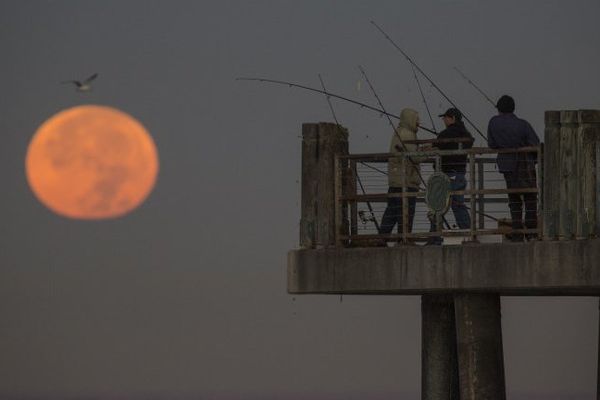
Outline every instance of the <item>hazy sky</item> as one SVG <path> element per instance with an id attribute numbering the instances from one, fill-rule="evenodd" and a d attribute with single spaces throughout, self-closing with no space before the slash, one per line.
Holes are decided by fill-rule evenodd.
<path id="1" fill-rule="evenodd" d="M 0 181 L 5 185 L 0 203 L 0 399 L 62 398 L 117 399 L 259 399 L 418 399 L 420 391 L 420 297 L 381 296 L 291 296 L 286 293 L 286 252 L 298 246 L 301 123 L 332 120 L 324 98 L 294 89 L 235 81 L 239 75 L 289 80 L 317 87 L 320 72 L 329 90 L 371 104 L 376 104 L 356 67 L 362 64 L 387 108 L 395 113 L 408 106 L 424 111 L 409 64 L 369 23 L 378 22 L 482 129 L 495 110 L 452 69 L 458 66 L 494 98 L 507 92 L 517 99 L 517 115 L 527 118 L 542 137 L 544 110 L 556 109 L 600 108 L 599 1 L 195 1 L 0 1 Z M 156 188 L 143 206 L 124 218 L 100 222 L 73 221 L 54 215 L 36 200 L 25 181 L 24 158 L 29 140 L 39 125 L 59 110 L 79 104 L 107 104 L 134 115 L 149 129 L 159 149 L 161 168 Z M 589 298 L 529 298 L 503 298 L 503 328 L 508 397 L 595 399 L 598 344 L 598 300 Z M 385 119 L 350 104 L 334 102 L 339 120 L 350 130 L 351 152 L 386 152 L 391 132 Z M 83 95 L 58 82 L 87 76 L 99 72 L 94 91 Z M 448 103 L 426 84 L 427 101 L 437 115 L 448 107 Z"/>

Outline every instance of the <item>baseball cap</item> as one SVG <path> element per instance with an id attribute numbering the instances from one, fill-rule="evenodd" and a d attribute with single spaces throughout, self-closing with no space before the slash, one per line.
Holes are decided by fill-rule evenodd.
<path id="1" fill-rule="evenodd" d="M 446 110 L 445 113 L 439 115 L 439 117 L 443 117 L 445 116 L 449 117 L 453 117 L 457 120 L 461 120 L 462 118 L 462 113 L 456 108 L 450 108 Z"/>

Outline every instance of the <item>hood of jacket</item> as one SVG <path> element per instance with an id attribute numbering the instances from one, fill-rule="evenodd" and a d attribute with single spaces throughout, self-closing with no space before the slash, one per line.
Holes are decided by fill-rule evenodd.
<path id="1" fill-rule="evenodd" d="M 418 128 L 417 124 L 418 116 L 418 112 L 412 109 L 406 108 L 401 111 L 400 117 L 400 121 L 399 125 L 401 128 L 405 128 L 413 132 L 416 132 Z"/>

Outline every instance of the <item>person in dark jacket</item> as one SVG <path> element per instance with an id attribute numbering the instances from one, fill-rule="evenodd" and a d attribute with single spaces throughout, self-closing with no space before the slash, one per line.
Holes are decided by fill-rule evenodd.
<path id="1" fill-rule="evenodd" d="M 488 125 L 488 146 L 495 149 L 528 147 L 539 145 L 540 141 L 535 131 L 527 121 L 519 118 L 514 114 L 515 106 L 514 98 L 504 94 L 497 102 L 498 115 L 491 118 Z M 537 188 L 535 164 L 537 162 L 536 153 L 502 153 L 497 155 L 497 163 L 499 171 L 504 175 L 507 189 L 524 188 Z M 513 230 L 526 228 L 534 230 L 537 226 L 537 193 L 508 193 Z M 523 241 L 524 236 L 520 234 L 512 234 L 511 241 Z M 532 239 L 536 235 L 527 235 L 527 239 Z M 525 219 L 523 222 L 523 205 L 525 209 Z"/>
<path id="2" fill-rule="evenodd" d="M 464 149 L 472 147 L 474 139 L 465 126 L 462 120 L 462 114 L 457 108 L 450 108 L 443 114 L 439 115 L 443 120 L 446 129 L 439 133 L 437 139 L 470 139 L 469 141 L 461 143 L 457 142 L 441 143 L 436 143 L 435 147 L 441 150 L 458 150 L 460 145 Z M 441 171 L 447 175 L 450 179 L 452 191 L 466 190 L 466 181 L 465 177 L 466 171 L 467 155 L 445 155 L 441 157 Z M 451 195 L 451 207 L 457 224 L 460 229 L 469 229 L 471 224 L 470 216 L 464 200 L 464 195 Z M 443 239 L 440 237 L 433 237 L 428 240 L 427 244 L 437 245 L 442 244 Z M 430 232 L 436 231 L 436 225 L 432 220 Z"/>

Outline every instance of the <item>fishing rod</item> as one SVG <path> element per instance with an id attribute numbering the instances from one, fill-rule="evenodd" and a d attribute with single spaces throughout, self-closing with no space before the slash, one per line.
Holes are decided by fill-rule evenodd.
<path id="1" fill-rule="evenodd" d="M 435 123 L 434 122 L 427 102 L 418 77 L 416 73 L 415 67 L 411 64 L 413 75 L 416 81 L 423 102 L 425 106 L 427 112 L 434 131 L 436 131 Z"/>
<path id="2" fill-rule="evenodd" d="M 370 82 L 363 68 L 359 66 L 359 68 L 374 95 L 378 101 L 379 104 L 383 109 L 384 107 L 379 97 L 375 91 L 373 86 Z M 499 219 L 485 213 L 480 214 L 484 216 L 495 221 Z M 443 220 L 446 225 L 448 229 L 451 229 L 449 224 L 443 216 Z M 421 182 L 425 185 L 424 180 L 419 172 L 418 172 Z M 405 151 L 407 149 L 401 139 L 399 138 L 403 146 Z M 397 135 L 396 128 L 392 125 L 392 126 Z M 471 208 L 465 205 L 465 206 L 469 211 Z M 391 125 L 391 120 L 388 119 L 388 120 Z"/>
<path id="3" fill-rule="evenodd" d="M 459 107 L 441 90 L 421 68 L 415 63 L 409 55 L 400 48 L 378 24 L 371 20 L 371 24 L 375 26 L 394 47 L 429 81 L 429 83 L 455 108 L 459 109 Z M 487 141 L 487 137 L 481 132 L 467 116 L 463 114 L 464 119 L 477 131 L 477 133 Z"/>
<path id="4" fill-rule="evenodd" d="M 329 95 L 325 95 L 326 99 L 333 117 L 335 121 L 337 126 L 339 127 L 341 126 L 336 116 L 334 109 L 330 100 L 330 99 Z M 318 74 L 319 79 L 324 92 L 327 92 L 324 82 L 320 74 Z"/>
<path id="5" fill-rule="evenodd" d="M 360 71 L 371 90 L 377 101 L 380 107 L 385 110 L 385 109 L 381 100 L 377 94 L 366 73 L 364 69 L 360 65 L 359 67 Z M 407 147 L 402 140 L 396 128 L 392 122 L 389 116 L 387 118 L 389 123 L 392 127 L 396 136 L 397 136 L 400 141 L 403 150 L 408 151 Z M 426 184 L 419 170 L 420 169 L 416 169 L 417 174 L 422 184 L 426 187 Z M 442 219 L 448 229 L 452 229 L 443 215 Z M 416 165 L 416 164 L 409 156 L 407 158 L 411 164 Z M 406 175 L 406 170 L 404 172 Z M 406 223 L 406 221 L 403 222 Z"/>
<path id="6" fill-rule="evenodd" d="M 371 215 L 370 219 L 374 224 L 378 233 L 380 230 L 379 225 L 376 219 L 371 203 L 368 200 L 366 203 L 368 208 Z M 326 95 L 326 99 L 335 121 L 338 127 L 341 127 L 337 118 L 332 104 L 328 95 Z M 363 185 L 359 175 L 354 167 L 354 172 L 355 176 L 363 194 L 363 195 L 367 195 Z M 324 92 L 327 92 L 324 82 L 320 74 L 318 74 L 319 79 Z"/>
<path id="7" fill-rule="evenodd" d="M 400 119 L 400 117 L 394 114 L 388 113 L 384 110 L 350 99 L 346 97 L 329 92 L 325 90 L 321 90 L 306 86 L 290 82 L 263 78 L 239 77 L 235 80 L 248 81 L 256 81 L 264 83 L 270 83 L 282 85 L 299 88 L 326 95 L 327 96 L 337 98 L 357 105 L 362 108 L 366 108 L 370 110 L 378 112 L 381 115 L 386 115 L 393 118 Z M 438 133 L 435 130 L 419 125 L 420 128 L 435 135 Z"/>
<path id="8" fill-rule="evenodd" d="M 484 92 L 473 82 L 460 70 L 456 67 L 453 68 L 471 85 L 481 94 L 482 94 L 489 103 L 495 108 L 496 108 L 496 104 L 487 96 L 485 92 Z"/>

